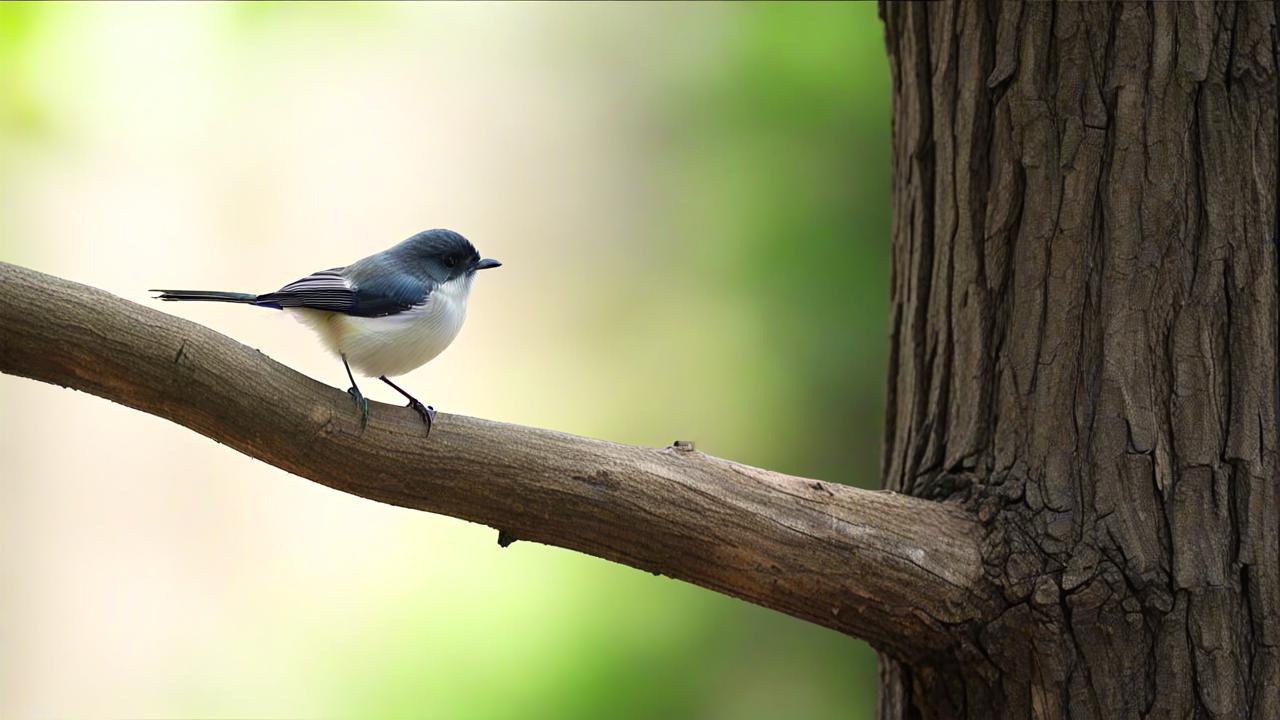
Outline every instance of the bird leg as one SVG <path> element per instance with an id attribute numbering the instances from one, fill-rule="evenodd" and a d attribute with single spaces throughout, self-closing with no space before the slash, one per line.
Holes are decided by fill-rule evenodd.
<path id="1" fill-rule="evenodd" d="M 351 396 L 356 404 L 357 410 L 362 412 L 361 419 L 361 428 L 367 427 L 369 413 L 368 402 L 359 389 L 355 381 L 345 355 L 341 355 L 351 386 L 347 391 Z"/>
<path id="2" fill-rule="evenodd" d="M 432 406 L 424 404 L 409 394 L 390 380 L 385 375 L 378 378 L 387 384 L 409 400 L 407 407 L 414 409 L 420 416 L 427 427 L 427 435 L 429 436 L 436 415 L 436 411 Z"/>

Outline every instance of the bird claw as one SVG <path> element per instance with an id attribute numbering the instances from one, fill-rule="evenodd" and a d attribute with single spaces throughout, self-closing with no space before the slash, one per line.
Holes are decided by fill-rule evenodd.
<path id="1" fill-rule="evenodd" d="M 427 427 L 427 434 L 429 437 L 437 412 L 432 406 L 424 404 L 417 400 L 411 400 L 407 406 L 417 412 Z"/>
<path id="2" fill-rule="evenodd" d="M 368 401 L 357 387 L 354 385 L 346 391 L 352 397 L 358 411 L 361 411 L 361 428 L 367 427 L 369 412 Z"/>

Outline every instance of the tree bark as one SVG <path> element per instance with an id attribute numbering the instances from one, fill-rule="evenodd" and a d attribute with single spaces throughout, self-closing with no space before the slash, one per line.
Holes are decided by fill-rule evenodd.
<path id="1" fill-rule="evenodd" d="M 891 362 L 882 474 L 884 487 L 922 498 L 964 501 L 984 524 L 982 551 L 987 577 L 1001 592 L 996 615 L 976 625 L 946 663 L 914 663 L 883 655 L 881 718 L 1280 718 L 1280 528 L 1277 521 L 1277 417 L 1280 407 L 1277 355 L 1277 5 L 1271 4 L 962 3 L 882 5 L 894 82 L 894 260 Z"/>
<path id="2" fill-rule="evenodd" d="M 992 603 L 979 559 L 977 523 L 958 506 L 784 475 L 707 456 L 686 443 L 664 449 L 632 447 L 537 429 L 440 413 L 429 437 L 415 411 L 371 402 L 367 428 L 346 393 L 312 380 L 212 330 L 89 287 L 0 262 L 0 371 L 79 389 L 179 423 L 250 456 L 344 492 L 392 504 L 454 516 L 502 529 L 501 544 L 516 538 L 561 546 L 687 581 L 862 638 L 914 662 L 948 654 L 958 638 L 954 630 L 987 615 Z"/>

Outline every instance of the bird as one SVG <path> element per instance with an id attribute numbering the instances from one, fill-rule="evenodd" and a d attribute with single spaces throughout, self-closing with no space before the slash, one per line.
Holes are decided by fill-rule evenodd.
<path id="1" fill-rule="evenodd" d="M 236 303 L 281 310 L 295 317 L 315 330 L 324 346 L 341 358 L 351 385 L 348 391 L 361 415 L 361 427 L 368 425 L 368 403 L 357 384 L 351 368 L 367 377 L 378 378 L 405 397 L 426 425 L 428 437 L 436 417 L 435 408 L 416 399 L 389 378 L 410 372 L 435 358 L 453 342 L 464 322 L 471 288 L 477 271 L 502 266 L 502 262 L 482 257 L 463 235 L 448 229 L 431 229 L 415 234 L 396 245 L 345 266 L 319 271 L 264 294 L 219 291 L 151 289 L 161 301 L 200 301 Z"/>

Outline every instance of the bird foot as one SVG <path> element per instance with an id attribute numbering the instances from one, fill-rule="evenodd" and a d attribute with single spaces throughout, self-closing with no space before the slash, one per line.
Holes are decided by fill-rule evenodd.
<path id="1" fill-rule="evenodd" d="M 361 428 L 367 427 L 369 412 L 368 401 L 357 387 L 354 385 L 346 391 L 353 399 L 356 406 L 357 410 L 361 412 Z"/>
<path id="2" fill-rule="evenodd" d="M 412 400 L 408 403 L 407 407 L 411 408 L 417 412 L 427 427 L 427 434 L 429 437 L 437 412 L 431 405 L 425 405 L 417 400 Z"/>

